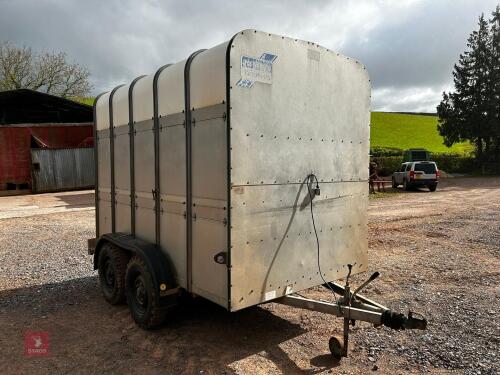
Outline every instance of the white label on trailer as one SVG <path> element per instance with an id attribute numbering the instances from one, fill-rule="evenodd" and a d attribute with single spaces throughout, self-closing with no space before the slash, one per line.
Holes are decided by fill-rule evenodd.
<path id="1" fill-rule="evenodd" d="M 274 290 L 272 291 L 266 292 L 265 295 L 265 299 L 266 301 L 269 300 L 276 298 L 276 291 Z"/>
<path id="2" fill-rule="evenodd" d="M 272 78 L 273 62 L 277 59 L 276 55 L 269 53 L 263 53 L 260 58 L 256 58 L 248 56 L 241 56 L 241 79 L 235 84 L 238 86 L 248 88 L 252 87 L 254 82 L 259 82 L 267 84 L 272 84 Z"/>

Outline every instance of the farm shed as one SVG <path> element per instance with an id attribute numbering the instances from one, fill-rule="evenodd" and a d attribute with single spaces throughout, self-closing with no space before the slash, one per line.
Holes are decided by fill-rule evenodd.
<path id="1" fill-rule="evenodd" d="M 0 92 L 0 192 L 29 191 L 38 192 L 93 187 L 94 176 L 92 159 L 93 135 L 92 108 L 69 100 L 30 90 L 16 90 Z"/>

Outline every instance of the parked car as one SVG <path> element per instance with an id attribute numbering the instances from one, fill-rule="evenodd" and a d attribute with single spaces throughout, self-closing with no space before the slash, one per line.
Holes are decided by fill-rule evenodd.
<path id="1" fill-rule="evenodd" d="M 427 186 L 431 192 L 436 190 L 438 182 L 440 176 L 440 172 L 435 162 L 427 161 L 420 161 L 416 162 L 408 162 L 402 163 L 401 168 L 397 171 L 393 173 L 392 180 L 392 186 L 395 188 L 402 184 L 405 190 L 409 190 L 414 187 L 418 187 Z"/>

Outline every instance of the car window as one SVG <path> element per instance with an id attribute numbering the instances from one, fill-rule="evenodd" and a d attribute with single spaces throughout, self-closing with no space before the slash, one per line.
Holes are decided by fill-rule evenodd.
<path id="1" fill-rule="evenodd" d="M 406 164 L 402 164 L 401 169 L 400 167 L 400 172 L 404 172 L 406 167 Z"/>
<path id="2" fill-rule="evenodd" d="M 412 164 L 410 162 L 408 165 L 407 163 L 406 170 L 406 171 L 410 171 L 411 169 Z"/>
<path id="3" fill-rule="evenodd" d="M 435 164 L 431 163 L 416 163 L 415 166 L 414 170 L 417 171 L 421 171 L 425 173 L 426 174 L 433 174 L 436 172 L 436 168 Z"/>

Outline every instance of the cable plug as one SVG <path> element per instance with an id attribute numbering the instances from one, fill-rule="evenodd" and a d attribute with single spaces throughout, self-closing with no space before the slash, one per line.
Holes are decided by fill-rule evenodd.
<path id="1" fill-rule="evenodd" d="M 317 196 L 321 195 L 320 194 L 320 190 L 319 185 L 317 178 L 316 179 L 316 186 L 314 190 L 314 194 Z"/>

